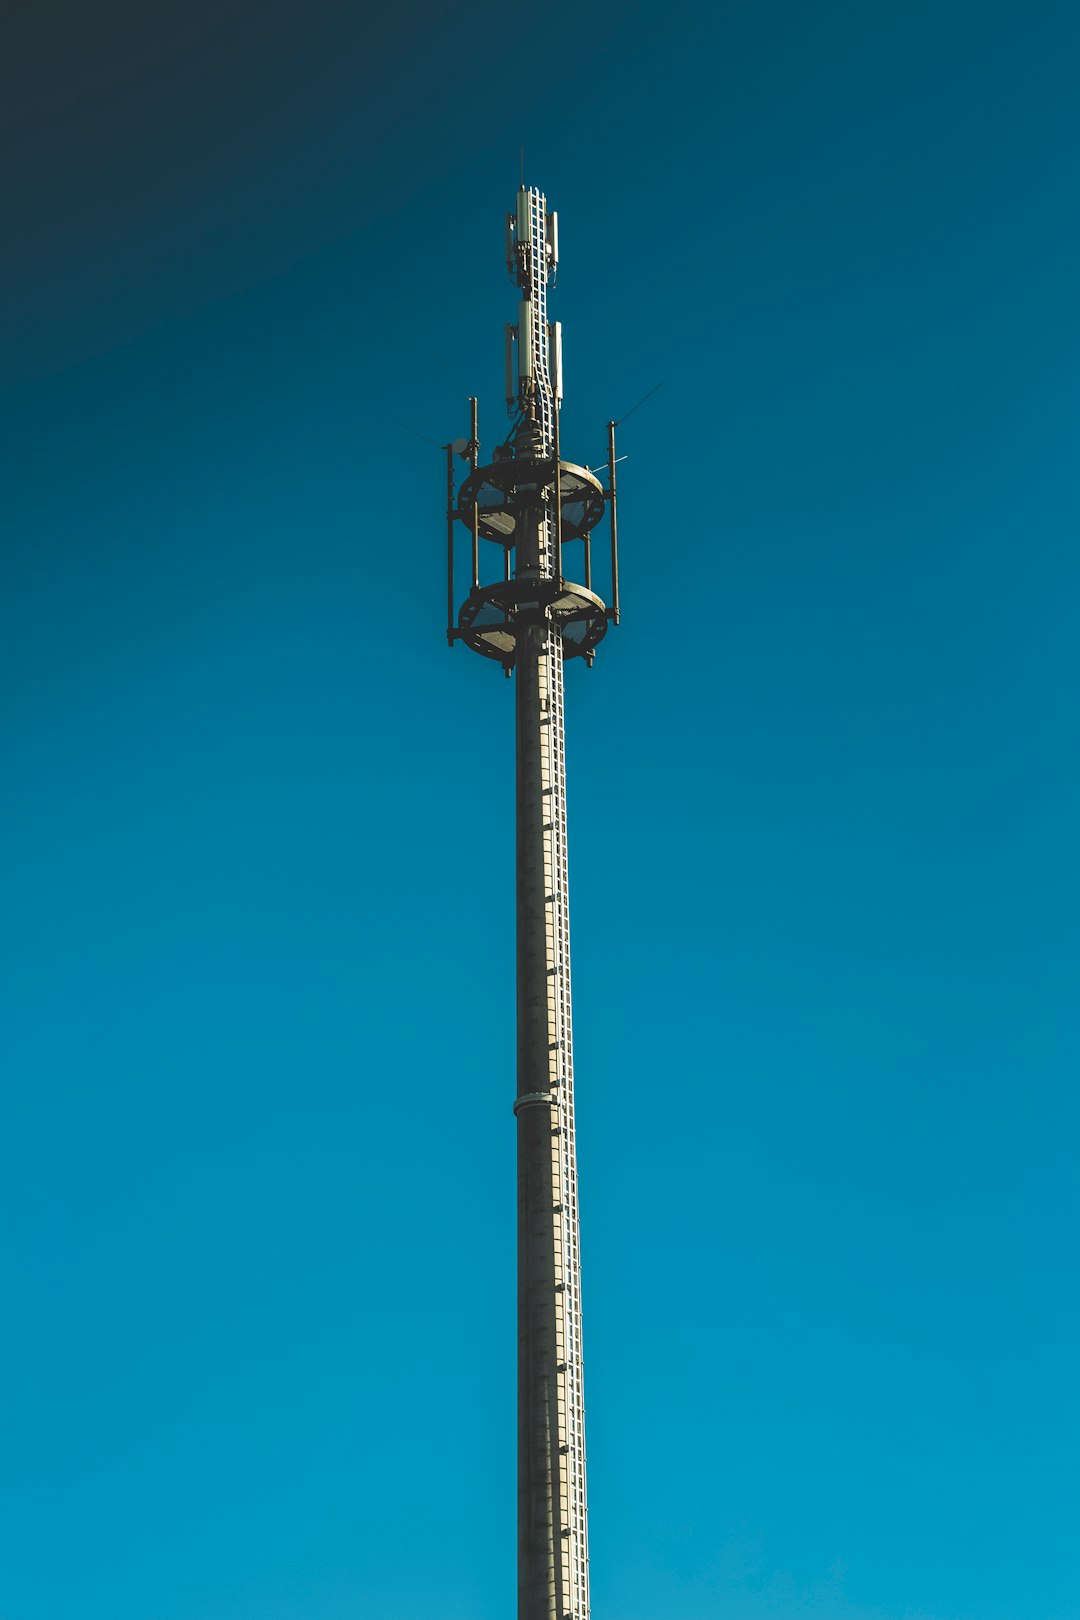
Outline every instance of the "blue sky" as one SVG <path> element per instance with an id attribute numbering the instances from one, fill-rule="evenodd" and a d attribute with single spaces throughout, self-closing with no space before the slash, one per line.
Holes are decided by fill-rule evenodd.
<path id="1" fill-rule="evenodd" d="M 3 969 L 4 1536 L 0 1620 L 502 1620 L 514 1607 L 512 706 L 509 684 L 443 636 L 443 464 L 436 443 L 467 430 L 466 396 L 479 393 L 484 445 L 502 435 L 501 325 L 514 311 L 501 240 L 520 165 L 560 211 L 568 455 L 597 460 L 606 422 L 664 383 L 622 432 L 623 622 L 589 671 L 568 670 L 571 854 L 594 1614 L 645 1620 L 1077 1620 L 1076 667 L 1080 19 L 1067 4 L 552 5 L 544 13 L 234 4 L 31 8 L 10 56 L 8 214 L 18 258 L 4 302 Z"/>

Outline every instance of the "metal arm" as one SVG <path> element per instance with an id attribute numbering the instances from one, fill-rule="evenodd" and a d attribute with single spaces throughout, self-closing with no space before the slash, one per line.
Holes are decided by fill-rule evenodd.
<path id="1" fill-rule="evenodd" d="M 610 421 L 608 425 L 609 508 L 611 551 L 611 586 L 612 598 L 609 615 L 613 623 L 619 624 L 619 597 L 616 489 L 615 421 Z"/>
<path id="2" fill-rule="evenodd" d="M 446 444 L 447 464 L 447 589 L 448 593 L 447 610 L 447 635 L 448 643 L 452 648 L 456 637 L 455 614 L 454 561 L 454 483 L 453 450 L 452 444 Z"/>

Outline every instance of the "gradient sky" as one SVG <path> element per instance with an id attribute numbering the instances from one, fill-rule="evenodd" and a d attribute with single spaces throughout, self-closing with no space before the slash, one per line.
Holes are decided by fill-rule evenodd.
<path id="1" fill-rule="evenodd" d="M 515 1612 L 512 691 L 493 666 L 444 641 L 443 441 L 467 430 L 466 396 L 479 393 L 484 447 L 503 435 L 501 324 L 514 313 L 501 236 L 520 166 L 561 214 L 566 454 L 596 461 L 607 421 L 664 383 L 622 431 L 623 622 L 590 671 L 568 670 L 571 860 L 595 1620 L 1078 1620 L 1077 1016 L 1077 429 L 1080 418 L 1080 12 L 1045 0 L 678 4 L 588 0 L 529 8 L 247 3 L 65 6 L 34 0 L 5 50 L 3 770 L 3 1281 L 0 1620 L 497 1620 Z"/>

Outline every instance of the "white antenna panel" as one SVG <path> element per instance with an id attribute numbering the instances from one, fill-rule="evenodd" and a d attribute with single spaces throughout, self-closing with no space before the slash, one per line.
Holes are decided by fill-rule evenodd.
<path id="1" fill-rule="evenodd" d="M 557 269 L 558 259 L 558 215 L 554 211 L 547 215 L 547 250 L 548 262 L 553 278 Z"/>
<path id="2" fill-rule="evenodd" d="M 533 352 L 532 307 L 530 300 L 523 299 L 519 307 L 518 348 L 518 375 L 523 380 L 531 379 L 533 375 Z"/>
<path id="3" fill-rule="evenodd" d="M 562 333 L 561 322 L 555 322 L 548 326 L 549 342 L 549 365 L 552 386 L 556 401 L 561 404 L 563 396 L 562 353 Z"/>
<path id="4" fill-rule="evenodd" d="M 516 239 L 519 245 L 528 244 L 532 242 L 532 225 L 529 193 L 523 185 L 518 191 L 517 200 Z"/>

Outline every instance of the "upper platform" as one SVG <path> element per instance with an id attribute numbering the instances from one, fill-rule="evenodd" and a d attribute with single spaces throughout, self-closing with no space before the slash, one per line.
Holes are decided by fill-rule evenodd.
<path id="1" fill-rule="evenodd" d="M 478 536 L 510 548 L 516 545 L 518 527 L 528 513 L 554 499 L 555 461 L 514 458 L 477 468 L 466 479 L 458 492 L 457 518 L 472 530 L 475 508 Z M 606 493 L 598 478 L 587 468 L 560 459 L 559 472 L 563 540 L 579 538 L 591 530 L 604 514 Z"/>

